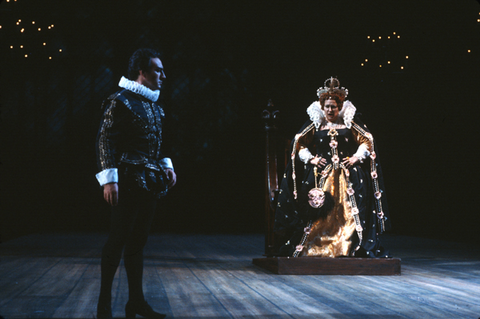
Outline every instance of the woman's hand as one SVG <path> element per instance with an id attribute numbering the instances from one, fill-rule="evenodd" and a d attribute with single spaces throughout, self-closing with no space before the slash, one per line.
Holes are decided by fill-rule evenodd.
<path id="1" fill-rule="evenodd" d="M 359 160 L 357 157 L 353 156 L 351 157 L 346 157 L 342 162 L 342 163 L 347 169 L 353 166 L 360 161 Z"/>
<path id="2" fill-rule="evenodd" d="M 326 159 L 318 156 L 317 154 L 315 157 L 310 160 L 310 164 L 320 167 L 325 167 L 327 163 Z"/>

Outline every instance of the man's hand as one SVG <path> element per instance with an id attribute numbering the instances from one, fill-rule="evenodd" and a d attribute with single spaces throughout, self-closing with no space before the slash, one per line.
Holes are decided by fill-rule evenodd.
<path id="1" fill-rule="evenodd" d="M 168 182 L 169 180 L 168 187 L 169 189 L 173 187 L 176 183 L 176 176 L 175 172 L 171 169 L 165 169 L 165 173 L 167 174 Z"/>
<path id="2" fill-rule="evenodd" d="M 116 206 L 118 203 L 118 184 L 116 183 L 108 183 L 103 186 L 104 188 L 104 199 L 112 206 Z"/>

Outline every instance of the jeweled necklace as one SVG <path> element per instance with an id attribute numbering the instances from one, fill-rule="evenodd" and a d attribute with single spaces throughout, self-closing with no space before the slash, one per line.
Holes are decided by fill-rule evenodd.
<path id="1" fill-rule="evenodd" d="M 325 128 L 333 128 L 337 127 L 341 125 L 340 123 L 334 123 L 326 121 L 325 121 L 322 126 Z"/>

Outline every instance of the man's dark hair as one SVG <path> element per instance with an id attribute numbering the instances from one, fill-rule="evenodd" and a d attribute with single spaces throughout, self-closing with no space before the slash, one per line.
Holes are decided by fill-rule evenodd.
<path id="1" fill-rule="evenodd" d="M 138 78 L 140 69 L 144 72 L 148 71 L 151 66 L 151 58 L 160 58 L 160 54 L 156 51 L 152 49 L 147 48 L 143 48 L 135 51 L 132 55 L 129 61 L 128 74 L 128 78 L 134 81 Z"/>

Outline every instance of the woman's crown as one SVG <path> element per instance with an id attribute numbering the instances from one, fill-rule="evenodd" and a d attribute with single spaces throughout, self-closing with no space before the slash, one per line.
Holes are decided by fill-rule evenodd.
<path id="1" fill-rule="evenodd" d="M 321 94 L 329 92 L 337 92 L 343 94 L 345 98 L 347 97 L 348 93 L 348 89 L 344 88 L 345 87 L 340 88 L 340 83 L 338 79 L 332 76 L 331 77 L 325 80 L 324 82 L 324 86 L 317 89 L 317 95 L 320 99 Z"/>

